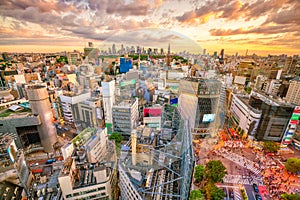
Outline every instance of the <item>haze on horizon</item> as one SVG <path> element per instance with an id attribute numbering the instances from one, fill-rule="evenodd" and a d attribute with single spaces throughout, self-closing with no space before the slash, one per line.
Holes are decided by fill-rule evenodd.
<path id="1" fill-rule="evenodd" d="M 128 45 L 162 48 L 166 49 L 170 42 L 173 51 L 181 51 L 185 50 L 196 53 L 205 48 L 210 53 L 224 49 L 226 54 L 233 54 L 237 53 L 244 55 L 247 49 L 250 54 L 255 53 L 260 55 L 275 54 L 286 54 L 290 55 L 299 54 L 300 50 L 300 0 L 221 0 L 217 1 L 177 0 L 168 1 L 158 0 L 85 0 L 81 1 L 69 0 L 0 0 L 0 20 L 2 25 L 0 29 L 0 51 L 17 52 L 50 52 L 83 50 L 89 40 L 94 42 L 95 46 L 108 48 L 110 44 L 115 43 L 119 49 L 121 44 Z"/>

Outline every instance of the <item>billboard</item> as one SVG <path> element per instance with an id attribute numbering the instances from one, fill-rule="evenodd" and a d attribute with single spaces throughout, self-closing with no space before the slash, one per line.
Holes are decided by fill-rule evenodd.
<path id="1" fill-rule="evenodd" d="M 170 100 L 170 105 L 177 107 L 178 105 L 178 98 L 174 98 Z"/>
<path id="2" fill-rule="evenodd" d="M 205 123 L 213 122 L 214 120 L 215 114 L 204 114 L 203 117 L 202 122 Z"/>
<path id="3" fill-rule="evenodd" d="M 8 145 L 7 152 L 12 162 L 14 163 L 17 155 L 17 147 L 14 140 L 13 140 L 9 146 Z"/>
<path id="4" fill-rule="evenodd" d="M 128 85 L 132 85 L 136 84 L 136 80 L 134 79 L 133 79 L 129 81 L 124 81 L 120 82 L 120 87 L 124 87 Z"/>
<path id="5" fill-rule="evenodd" d="M 162 114 L 162 109 L 160 108 L 144 108 L 144 117 L 160 117 Z"/>
<path id="6" fill-rule="evenodd" d="M 300 106 L 296 106 L 294 109 L 293 113 L 289 121 L 289 123 L 287 127 L 284 135 L 282 139 L 281 146 L 284 147 L 292 142 L 292 138 L 296 130 L 297 125 L 298 126 L 300 118 Z"/>

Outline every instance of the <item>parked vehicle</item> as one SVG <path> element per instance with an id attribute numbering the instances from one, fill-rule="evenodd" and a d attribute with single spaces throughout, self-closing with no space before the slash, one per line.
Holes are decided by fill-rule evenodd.
<path id="1" fill-rule="evenodd" d="M 262 197 L 258 194 L 255 195 L 256 200 L 262 200 Z"/>
<path id="2" fill-rule="evenodd" d="M 256 193 L 259 193 L 259 190 L 257 184 L 254 183 L 253 186 L 253 188 Z"/>

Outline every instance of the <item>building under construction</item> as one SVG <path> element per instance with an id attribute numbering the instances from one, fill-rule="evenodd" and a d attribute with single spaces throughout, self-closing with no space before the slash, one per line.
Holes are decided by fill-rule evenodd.
<path id="1" fill-rule="evenodd" d="M 122 147 L 122 151 L 119 166 L 120 181 L 121 199 L 141 199 L 156 200 L 160 199 L 164 200 L 169 199 L 188 199 L 191 185 L 194 162 L 192 145 L 188 122 L 183 120 L 176 107 L 167 105 L 163 108 L 162 119 L 162 128 L 159 130 L 146 127 L 140 127 L 132 132 L 131 139 L 126 145 Z"/>

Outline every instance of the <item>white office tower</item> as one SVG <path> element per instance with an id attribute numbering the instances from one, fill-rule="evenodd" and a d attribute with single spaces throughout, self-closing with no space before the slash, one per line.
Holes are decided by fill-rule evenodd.
<path id="1" fill-rule="evenodd" d="M 104 110 L 105 122 L 107 127 L 112 127 L 112 107 L 115 102 L 115 80 L 108 80 L 110 81 L 106 81 L 102 82 L 102 86 L 103 104 Z"/>

